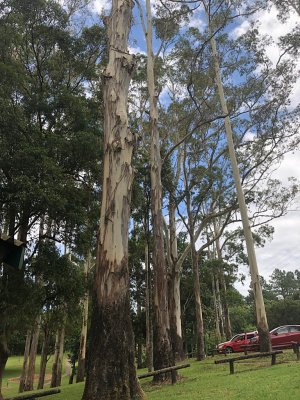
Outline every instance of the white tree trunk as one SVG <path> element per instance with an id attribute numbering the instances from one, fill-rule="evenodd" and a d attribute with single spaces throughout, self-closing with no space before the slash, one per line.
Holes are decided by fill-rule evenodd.
<path id="1" fill-rule="evenodd" d="M 214 63 L 216 81 L 221 107 L 225 117 L 225 128 L 229 152 L 238 199 L 247 250 L 250 270 L 252 288 L 254 295 L 256 310 L 257 326 L 260 337 L 260 345 L 261 351 L 269 351 L 271 348 L 271 344 L 268 332 L 269 330 L 260 280 L 257 263 L 254 245 L 245 198 L 242 187 L 238 165 L 234 145 L 232 128 L 222 82 L 217 49 L 215 37 L 213 35 L 211 31 L 210 34 L 211 37 L 210 41 Z M 202 0 L 209 20 L 210 18 L 207 6 L 205 0 Z"/>

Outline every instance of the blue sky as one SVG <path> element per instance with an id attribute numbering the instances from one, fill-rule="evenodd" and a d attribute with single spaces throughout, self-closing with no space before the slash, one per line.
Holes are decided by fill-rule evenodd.
<path id="1" fill-rule="evenodd" d="M 282 268 L 288 270 L 294 270 L 300 267 L 300 222 L 299 199 L 297 199 L 292 211 L 285 216 L 277 220 L 273 221 L 272 225 L 276 228 L 272 241 L 266 244 L 264 248 L 257 249 L 257 256 L 260 273 L 266 278 L 270 275 L 275 268 Z M 270 35 L 276 42 L 280 36 L 287 33 L 295 26 L 300 23 L 300 17 L 294 14 L 284 24 L 277 20 L 277 10 L 273 7 L 268 11 L 262 11 L 258 13 L 253 17 L 260 22 L 260 26 L 259 30 L 262 35 Z M 300 152 L 295 149 L 295 152 L 286 156 L 281 165 L 274 173 L 273 177 L 286 182 L 289 176 L 294 176 L 300 180 Z M 130 50 L 133 52 L 146 51 L 146 46 L 145 39 L 142 30 L 138 12 L 136 8 L 134 10 L 134 25 L 130 37 Z M 242 34 L 246 32 L 249 27 L 249 21 L 243 19 L 239 19 L 231 26 L 231 36 L 236 39 Z M 104 0 L 92 0 L 91 6 L 91 10 L 97 13 L 104 9 L 107 13 L 111 2 Z M 202 13 L 198 11 L 192 15 L 189 25 L 203 29 L 205 26 Z M 237 284 L 237 288 L 244 294 L 247 294 L 250 280 L 247 267 L 241 267 L 241 272 L 246 274 L 247 278 L 245 285 Z M 300 101 L 300 79 L 295 86 L 291 101 L 292 106 L 296 106 Z M 269 46 L 267 50 L 269 56 L 274 63 L 278 59 L 279 51 L 279 47 L 275 44 Z M 159 44 L 155 39 L 154 46 L 154 50 L 158 49 Z M 300 65 L 298 62 L 298 70 Z"/>

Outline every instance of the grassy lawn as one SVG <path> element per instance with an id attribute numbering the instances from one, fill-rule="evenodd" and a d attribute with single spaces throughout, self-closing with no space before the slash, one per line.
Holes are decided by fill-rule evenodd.
<path id="1" fill-rule="evenodd" d="M 295 355 L 290 351 L 286 351 L 285 354 L 277 356 L 277 365 L 271 367 L 271 358 L 246 360 L 235 364 L 235 375 L 229 375 L 229 364 L 214 365 L 215 358 L 209 358 L 202 362 L 191 361 L 191 367 L 180 371 L 181 378 L 176 385 L 152 386 L 150 378 L 141 381 L 149 400 L 214 400 L 218 399 L 225 400 L 261 400 L 295 400 L 300 399 L 300 363 L 295 361 Z M 63 382 L 62 391 L 59 395 L 44 397 L 49 400 L 81 400 L 83 384 L 68 385 L 66 377 Z M 4 380 L 4 388 L 8 378 L 15 377 L 19 375 L 22 360 L 13 356 L 9 361 Z M 6 397 L 16 394 L 15 388 L 9 380 L 9 384 L 4 393 Z"/>

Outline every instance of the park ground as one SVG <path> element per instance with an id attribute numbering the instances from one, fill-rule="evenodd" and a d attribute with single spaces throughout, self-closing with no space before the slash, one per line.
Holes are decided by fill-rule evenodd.
<path id="1" fill-rule="evenodd" d="M 271 367 L 271 358 L 246 360 L 235 363 L 235 375 L 229 375 L 229 364 L 214 365 L 214 360 L 225 356 L 210 357 L 201 362 L 190 361 L 191 367 L 180 371 L 180 377 L 177 384 L 152 385 L 150 377 L 141 381 L 144 390 L 147 394 L 149 400 L 238 400 L 295 400 L 300 399 L 300 362 L 296 361 L 295 355 L 289 349 L 282 354 L 277 356 L 277 364 Z M 11 357 L 8 362 L 3 383 L 3 391 L 6 398 L 17 394 L 18 386 L 17 378 L 20 373 L 22 362 L 22 357 Z M 83 383 L 79 384 L 68 385 L 68 377 L 64 376 L 60 394 L 42 398 L 50 400 L 81 400 L 83 389 Z M 145 370 L 139 370 L 139 374 Z"/>

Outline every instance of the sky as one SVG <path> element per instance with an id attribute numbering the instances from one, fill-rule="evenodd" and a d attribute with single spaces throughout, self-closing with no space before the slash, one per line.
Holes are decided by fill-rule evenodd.
<path id="1" fill-rule="evenodd" d="M 291 210 L 284 216 L 270 223 L 275 229 L 272 240 L 266 243 L 264 247 L 256 250 L 259 273 L 267 279 L 275 268 L 279 268 L 292 271 L 300 268 L 300 196 L 298 196 Z M 273 7 L 267 11 L 261 11 L 252 16 L 260 22 L 259 32 L 263 35 L 269 35 L 277 42 L 279 37 L 291 31 L 293 27 L 300 23 L 300 17 L 293 13 L 285 23 L 280 22 L 277 17 L 277 9 Z M 300 150 L 295 150 L 294 152 L 286 155 L 280 167 L 274 172 L 273 177 L 280 179 L 283 183 L 287 183 L 287 179 L 292 176 L 296 178 L 300 181 Z M 129 50 L 133 53 L 144 53 L 146 44 L 142 33 L 141 26 L 137 10 L 134 10 L 134 23 L 133 30 L 130 36 Z M 233 26 L 231 36 L 237 39 L 241 35 L 246 32 L 250 25 L 248 21 L 242 19 Z M 109 12 L 110 0 L 92 0 L 90 7 L 93 12 L 100 13 L 103 11 Z M 246 275 L 246 279 L 243 285 L 239 282 L 236 284 L 236 288 L 244 295 L 248 294 L 250 279 L 247 266 L 240 266 L 240 272 Z M 199 10 L 190 18 L 189 26 L 203 28 L 204 24 L 203 19 L 203 15 Z M 297 80 L 291 100 L 291 107 L 297 106 L 300 102 L 300 79 Z M 267 52 L 270 59 L 274 62 L 278 59 L 279 51 L 279 47 L 275 44 L 268 47 Z M 300 70 L 300 61 L 298 67 Z"/>

